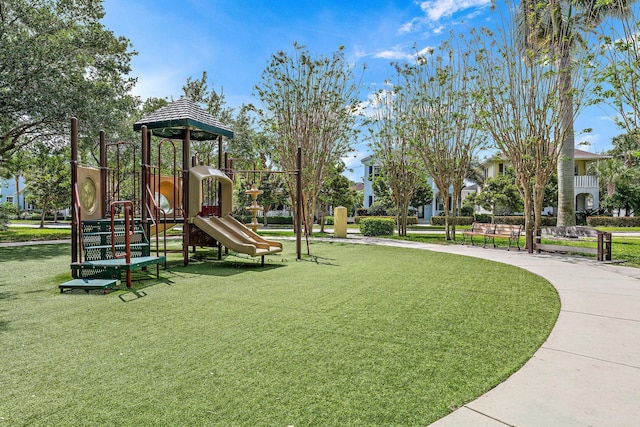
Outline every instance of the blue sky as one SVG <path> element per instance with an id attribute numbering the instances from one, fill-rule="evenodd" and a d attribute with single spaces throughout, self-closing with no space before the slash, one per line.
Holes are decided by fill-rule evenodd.
<path id="1" fill-rule="evenodd" d="M 307 46 L 311 53 L 329 55 L 344 45 L 348 60 L 359 67 L 366 64 L 363 80 L 369 91 L 376 91 L 391 74 L 390 62 L 410 59 L 415 46 L 418 50 L 437 46 L 452 30 L 491 25 L 492 20 L 500 19 L 499 15 L 491 11 L 490 0 L 429 0 L 425 1 L 333 0 L 314 1 L 298 0 L 104 0 L 106 15 L 103 23 L 117 35 L 129 38 L 138 54 L 132 61 L 133 75 L 139 79 L 133 94 L 145 99 L 152 96 L 179 98 L 187 77 L 200 78 L 203 71 L 207 71 L 209 80 L 217 90 L 223 89 L 228 106 L 237 107 L 244 103 L 260 104 L 253 96 L 253 89 L 269 61 L 271 54 L 281 50 L 291 52 L 294 41 Z M 576 142 L 585 141 L 591 143 L 583 148 L 597 153 L 610 148 L 610 138 L 621 133 L 601 109 L 593 107 L 584 112 L 576 124 L 576 132 L 589 126 L 595 130 L 589 135 L 577 135 Z M 360 160 L 369 154 L 365 143 L 360 143 L 345 161 L 354 171 L 347 176 L 360 181 L 363 173 Z"/>

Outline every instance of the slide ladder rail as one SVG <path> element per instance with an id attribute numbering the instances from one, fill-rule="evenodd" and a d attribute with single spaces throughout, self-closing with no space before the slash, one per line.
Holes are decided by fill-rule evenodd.
<path id="1" fill-rule="evenodd" d="M 159 242 L 160 233 L 159 229 L 161 224 L 163 225 L 162 230 L 163 254 L 165 257 L 164 267 L 166 270 L 167 241 L 166 230 L 167 218 L 165 210 L 159 207 L 149 185 L 146 186 L 147 200 L 151 200 L 151 205 L 147 204 L 147 211 L 151 217 L 152 227 L 154 228 L 155 242 L 155 248 L 156 256 L 160 256 Z M 151 236 L 149 236 L 149 241 L 151 240 Z"/>
<path id="2" fill-rule="evenodd" d="M 77 248 L 83 240 L 82 235 L 82 228 L 81 211 L 79 191 L 77 179 L 73 186 L 74 204 L 73 203 L 74 216 L 73 214 L 74 222 L 72 225 L 77 234 L 77 240 L 71 243 Z M 83 250 L 78 250 L 77 255 L 78 259 L 73 261 L 76 262 L 82 263 Z"/>
<path id="3" fill-rule="evenodd" d="M 113 259 L 121 258 L 125 258 L 128 265 L 131 261 L 131 236 L 134 232 L 133 227 L 133 203 L 130 201 L 115 201 L 110 204 L 111 218 L 111 250 Z M 116 211 L 116 206 L 120 206 L 122 206 L 124 214 L 124 254 L 118 254 L 117 251 L 115 219 Z"/>

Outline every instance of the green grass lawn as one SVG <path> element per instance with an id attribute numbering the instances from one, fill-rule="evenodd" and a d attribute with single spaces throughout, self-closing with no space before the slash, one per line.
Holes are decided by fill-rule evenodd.
<path id="1" fill-rule="evenodd" d="M 47 228 L 42 228 L 22 227 L 18 226 L 16 227 L 10 227 L 6 230 L 0 232 L 0 242 L 18 242 L 35 241 L 50 240 L 71 239 L 71 229 Z"/>
<path id="2" fill-rule="evenodd" d="M 173 425 L 260 426 L 427 425 L 500 383 L 525 363 L 547 337 L 558 315 L 559 299 L 550 283 L 524 270 L 478 259 L 408 249 L 335 243 L 311 243 L 313 258 L 296 262 L 293 243 L 285 241 L 285 253 L 267 258 L 268 265 L 261 267 L 257 259 L 230 256 L 218 263 L 213 253 L 198 252 L 198 260 L 185 268 L 175 259 L 159 280 L 136 281 L 131 291 L 58 293 L 57 285 L 68 279 L 69 251 L 68 244 L 0 248 L 0 340 L 2 344 L 2 368 L 0 372 L 0 420 L 7 425 L 108 425 L 155 426 Z"/>

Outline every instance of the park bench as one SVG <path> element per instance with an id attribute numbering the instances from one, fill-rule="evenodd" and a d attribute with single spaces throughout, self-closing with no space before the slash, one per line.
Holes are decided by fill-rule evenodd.
<path id="1" fill-rule="evenodd" d="M 542 228 L 537 234 L 535 240 L 535 249 L 537 253 L 544 252 L 587 254 L 596 255 L 598 261 L 612 261 L 612 255 L 611 249 L 612 241 L 612 236 L 610 232 L 604 232 L 592 228 L 579 226 L 570 226 L 566 227 L 556 227 Z M 582 240 L 593 241 L 594 237 L 597 243 L 597 247 L 590 247 L 576 246 L 557 244 L 541 244 L 543 236 L 547 240 L 554 240 L 560 242 L 574 242 Z"/>
<path id="2" fill-rule="evenodd" d="M 495 230 L 495 224 L 477 222 L 473 222 L 471 230 L 465 231 L 462 232 L 463 236 L 463 244 L 465 244 L 466 235 L 470 237 L 471 245 L 473 245 L 473 236 L 483 236 L 484 238 L 483 247 L 486 247 L 486 236 Z"/>
<path id="3" fill-rule="evenodd" d="M 500 238 L 504 238 L 508 239 L 508 246 L 507 250 L 509 250 L 514 241 L 519 251 L 521 249 L 519 243 L 522 232 L 523 225 L 505 224 L 496 224 L 494 230 L 486 235 L 486 237 L 491 237 L 494 248 L 496 247 L 495 242 L 496 237 Z"/>

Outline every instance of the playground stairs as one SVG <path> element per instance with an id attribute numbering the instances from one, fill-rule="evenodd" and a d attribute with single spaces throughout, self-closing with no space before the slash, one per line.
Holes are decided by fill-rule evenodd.
<path id="1" fill-rule="evenodd" d="M 72 289 L 82 289 L 86 290 L 99 289 L 106 290 L 116 285 L 122 272 L 126 273 L 127 287 L 131 287 L 131 271 L 155 264 L 159 275 L 159 265 L 165 262 L 165 256 L 152 256 L 149 242 L 140 220 L 133 220 L 130 230 L 126 230 L 125 221 L 120 219 L 114 220 L 113 231 L 111 219 L 108 220 L 93 220 L 83 221 L 81 225 L 82 262 L 75 262 L 71 264 L 74 280 L 58 285 L 61 292 Z M 128 232 L 129 241 L 130 260 L 127 264 L 126 255 L 126 236 Z"/>

